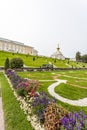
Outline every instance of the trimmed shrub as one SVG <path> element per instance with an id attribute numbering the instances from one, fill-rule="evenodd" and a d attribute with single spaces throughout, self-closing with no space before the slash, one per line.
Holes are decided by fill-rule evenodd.
<path id="1" fill-rule="evenodd" d="M 54 63 L 56 63 L 56 59 L 54 59 Z"/>
<path id="2" fill-rule="evenodd" d="M 9 60 L 9 58 L 6 58 L 4 67 L 6 71 L 8 68 L 9 70 L 10 65 Z"/>
<path id="3" fill-rule="evenodd" d="M 34 62 L 36 60 L 34 56 L 33 59 Z"/>
<path id="4" fill-rule="evenodd" d="M 11 69 L 16 69 L 24 67 L 23 66 L 23 60 L 20 58 L 14 58 L 12 59 L 11 59 L 10 63 Z"/>

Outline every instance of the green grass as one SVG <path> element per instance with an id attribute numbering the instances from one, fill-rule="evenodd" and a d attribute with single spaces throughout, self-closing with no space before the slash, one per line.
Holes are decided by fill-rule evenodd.
<path id="1" fill-rule="evenodd" d="M 26 117 L 23 112 L 20 108 L 18 101 L 16 99 L 13 94 L 12 90 L 11 90 L 7 81 L 2 73 L 0 73 L 0 79 L 2 87 L 2 95 L 3 105 L 5 120 L 5 130 L 33 130 L 31 126 L 27 120 Z M 50 72 L 18 72 L 19 75 L 24 78 L 34 79 L 41 80 L 53 80 L 55 76 L 60 79 L 64 79 L 68 81 L 68 83 L 71 83 L 79 85 L 86 86 L 87 88 L 87 84 L 86 79 L 78 79 L 79 78 L 87 78 L 87 71 L 54 71 Z M 44 63 L 48 63 L 49 61 L 54 62 L 52 58 L 46 58 L 40 57 L 38 58 L 34 61 L 32 61 L 33 56 L 28 56 L 20 54 L 16 54 L 12 55 L 11 53 L 1 52 L 5 54 L 3 58 L 3 54 L 1 55 L 0 60 L 0 65 L 3 65 L 4 61 L 6 58 L 7 57 L 11 59 L 12 58 L 17 56 L 18 57 L 23 58 L 25 65 L 33 66 L 34 67 L 38 67 L 42 64 Z M 71 86 L 73 85 L 68 85 L 64 86 L 63 84 L 63 87 L 60 87 L 60 93 L 61 91 L 63 98 L 65 95 L 65 97 L 73 100 L 76 99 L 87 97 L 86 90 L 79 88 Z M 65 108 L 70 111 L 76 111 L 83 110 L 87 115 L 87 107 L 85 107 L 73 106 L 66 103 L 60 102 L 62 101 L 57 100 L 57 103 L 61 105 Z M 51 98 L 51 96 L 48 92 L 48 86 L 55 82 L 56 81 L 52 81 L 44 82 L 46 81 L 41 82 L 40 80 L 38 91 L 40 92 L 42 91 L 48 93 Z M 57 62 L 53 64 L 56 64 L 54 65 L 60 64 L 60 66 L 62 66 L 67 63 L 66 62 L 66 61 L 57 60 Z M 70 78 L 63 75 L 73 76 Z M 77 79 L 73 77 L 78 77 Z M 63 63 L 58 63 L 58 62 L 62 62 Z M 58 91 L 59 94 L 59 89 Z M 59 86 L 57 87 L 59 88 Z"/>
<path id="2" fill-rule="evenodd" d="M 68 83 L 71 84 L 77 85 L 81 87 L 86 87 L 87 89 L 87 70 L 79 70 L 81 71 L 77 70 L 78 71 L 73 70 L 75 71 L 62 71 L 56 72 L 56 75 L 58 75 L 59 79 L 63 79 L 67 80 Z M 71 77 L 66 77 L 69 76 Z"/>
<path id="3" fill-rule="evenodd" d="M 41 80 L 53 80 L 53 74 L 52 76 L 51 72 L 43 71 L 45 72 L 17 72 L 19 76 L 23 77 L 21 78 L 25 78 L 25 77 L 30 79 Z"/>
<path id="4" fill-rule="evenodd" d="M 49 79 L 52 79 L 52 77 L 58 76 L 59 80 L 60 78 L 63 79 L 64 79 L 68 81 L 69 82 L 71 82 L 72 80 L 73 84 L 75 80 L 76 80 L 78 79 L 63 77 L 65 76 L 59 76 L 59 74 L 63 75 L 64 74 L 65 75 L 66 73 L 66 75 L 72 72 L 70 71 L 54 71 L 50 72 L 32 72 L 34 73 L 30 72 L 25 72 L 21 73 L 21 72 L 17 74 L 19 74 L 25 78 L 26 78 L 29 73 L 30 80 L 31 78 L 32 80 L 32 75 L 36 76 L 36 78 L 34 76 L 34 79 L 37 79 L 41 80 L 46 79 L 46 81 L 49 74 Z M 66 109 L 70 111 L 81 111 L 81 110 L 85 112 L 87 115 L 87 107 L 85 107 L 73 106 L 66 103 L 60 102 L 62 101 L 57 100 L 57 103 L 61 105 Z M 50 97 L 52 97 L 48 92 L 48 89 L 49 85 L 50 85 L 56 81 L 52 82 L 47 81 L 49 82 L 47 82 L 43 81 L 45 82 L 41 82 L 40 81 L 38 90 L 39 92 L 42 91 L 48 93 Z M 78 78 L 79 74 L 82 74 L 82 77 L 84 77 L 84 73 L 87 72 L 83 70 L 81 71 L 72 71 L 73 74 L 74 72 L 73 76 L 74 74 L 77 75 Z M 87 93 L 84 89 L 79 89 L 82 90 L 79 94 L 80 94 L 79 97 L 80 99 L 82 97 L 82 93 L 81 92 L 85 91 L 85 96 L 84 95 L 83 93 L 83 97 L 86 97 L 87 97 L 86 94 L 87 96 L 86 92 Z M 68 90 L 64 88 L 65 92 L 66 90 L 68 94 Z M 71 96 L 71 92 L 69 92 L 70 97 Z M 45 77 L 42 76 L 43 74 L 44 76 Z M 75 87 L 72 88 L 75 89 Z M 83 81 L 82 79 L 81 82 Z M 79 81 L 80 83 L 80 80 Z M 73 97 L 72 98 L 73 100 Z"/>
<path id="5" fill-rule="evenodd" d="M 24 114 L 24 113 L 20 108 L 19 102 L 18 102 L 13 94 L 13 92 L 9 86 L 9 85 L 6 79 L 3 74 L 4 73 L 0 73 L 0 79 L 2 90 L 2 96 L 3 106 L 4 112 L 5 126 L 5 130 L 33 130 L 31 126 L 27 120 L 25 115 Z"/>
<path id="6" fill-rule="evenodd" d="M 73 106 L 66 103 L 60 102 L 62 101 L 57 100 L 57 104 L 61 105 L 62 106 L 67 110 L 70 111 L 84 111 L 87 115 L 87 107 L 85 107 Z M 43 82 L 43 85 L 41 82 L 40 85 L 38 89 L 39 92 L 46 92 L 52 99 L 52 96 L 48 93 L 48 89 L 49 85 L 50 85 L 55 82 Z"/>
<path id="7" fill-rule="evenodd" d="M 85 78 L 86 80 L 87 76 L 87 70 L 73 70 L 75 71 L 71 70 L 72 71 L 69 71 L 57 72 L 59 73 L 64 75 L 64 74 L 68 76 L 76 77 L 81 78 Z"/>
<path id="8" fill-rule="evenodd" d="M 83 87 L 87 87 L 87 71 L 85 70 L 78 71 L 80 70 L 76 71 L 75 70 L 73 71 L 56 71 L 46 72 L 48 71 L 40 72 L 18 72 L 18 76 L 19 74 L 22 78 L 26 78 L 25 77 L 30 79 L 45 80 L 54 80 L 55 78 L 55 77 L 60 79 L 64 79 L 67 80 L 68 83 L 71 84 L 77 85 Z M 71 76 L 69 77 L 66 76 Z"/>
<path id="9" fill-rule="evenodd" d="M 45 92 L 49 94 L 47 90 L 48 89 L 48 85 L 49 86 L 53 83 L 55 82 L 39 82 L 39 86 L 37 90 L 39 92 Z"/>
<path id="10" fill-rule="evenodd" d="M 55 92 L 59 94 L 61 96 L 68 99 L 74 100 L 83 99 L 81 98 L 86 98 L 87 96 L 87 89 L 84 89 L 77 87 L 72 86 L 72 85 L 61 83 L 60 85 L 55 87 Z"/>
<path id="11" fill-rule="evenodd" d="M 70 64 L 67 65 L 67 62 L 69 61 L 65 60 L 59 60 L 57 59 L 55 63 L 53 58 L 51 58 L 38 56 L 34 56 L 22 54 L 14 53 L 14 54 L 10 52 L 0 51 L 0 66 L 4 66 L 5 61 L 7 57 L 10 59 L 19 57 L 19 58 L 23 59 L 25 65 L 31 67 L 39 67 L 43 65 L 41 64 L 48 64 L 50 62 L 56 66 L 56 67 L 63 68 L 69 68 L 71 65 L 71 68 L 73 64 L 73 67 L 77 67 L 78 68 L 83 66 L 84 64 L 87 68 L 87 64 L 78 62 L 78 65 L 76 62 L 70 61 Z M 35 57 L 35 61 L 33 61 L 33 57 Z"/>
<path id="12" fill-rule="evenodd" d="M 66 103 L 60 102 L 62 101 L 57 100 L 57 104 L 58 104 L 64 107 L 66 110 L 71 111 L 84 111 L 87 115 L 87 107 L 85 107 L 73 106 Z M 42 82 L 44 83 L 39 86 L 39 90 L 37 91 L 42 92 L 46 92 L 49 96 L 49 97 L 53 98 L 52 97 L 48 92 L 48 88 L 50 84 L 51 86 L 52 82 L 46 83 L 48 82 Z M 71 96 L 71 95 L 70 94 L 70 96 Z"/>

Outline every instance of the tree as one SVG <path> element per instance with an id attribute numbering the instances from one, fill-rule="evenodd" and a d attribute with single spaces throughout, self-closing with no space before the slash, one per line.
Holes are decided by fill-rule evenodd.
<path id="1" fill-rule="evenodd" d="M 81 61 L 81 53 L 78 51 L 76 54 L 76 61 Z"/>
<path id="2" fill-rule="evenodd" d="M 14 53 L 11 54 L 14 55 Z"/>
<path id="3" fill-rule="evenodd" d="M 54 63 L 56 63 L 56 59 L 54 59 Z"/>
<path id="4" fill-rule="evenodd" d="M 6 71 L 8 69 L 10 65 L 9 62 L 9 58 L 6 58 L 4 67 Z"/>
<path id="5" fill-rule="evenodd" d="M 35 61 L 35 57 L 33 57 L 33 61 Z"/>
<path id="6" fill-rule="evenodd" d="M 67 63 L 69 64 L 69 58 Z"/>
<path id="7" fill-rule="evenodd" d="M 16 68 L 14 69 L 21 68 L 23 67 L 23 60 L 20 58 L 13 58 L 12 60 L 11 58 L 10 65 L 12 69 Z"/>
<path id="8" fill-rule="evenodd" d="M 82 62 L 83 62 L 87 63 L 87 54 L 86 54 L 82 56 Z"/>

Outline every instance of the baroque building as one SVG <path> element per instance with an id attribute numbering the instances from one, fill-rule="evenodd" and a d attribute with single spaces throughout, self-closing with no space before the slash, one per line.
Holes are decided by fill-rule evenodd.
<path id="1" fill-rule="evenodd" d="M 60 50 L 59 44 L 57 50 L 57 51 L 52 54 L 51 57 L 54 58 L 58 59 L 65 60 L 65 58 Z"/>
<path id="2" fill-rule="evenodd" d="M 27 45 L 24 45 L 24 43 L 22 43 L 15 41 L 10 40 L 2 38 L 0 38 L 0 50 L 2 51 L 6 51 L 16 53 L 28 54 L 33 55 L 38 55 L 38 51 L 34 49 L 35 48 Z"/>

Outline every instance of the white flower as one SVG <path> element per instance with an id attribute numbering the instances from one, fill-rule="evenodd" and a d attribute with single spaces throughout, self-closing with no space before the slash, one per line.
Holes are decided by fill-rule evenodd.
<path id="1" fill-rule="evenodd" d="M 19 97 L 12 86 L 11 82 L 10 81 L 6 75 L 4 76 L 6 77 L 8 82 L 10 86 L 13 91 L 14 95 L 19 102 L 20 106 L 20 107 L 24 112 L 27 116 L 26 116 L 28 121 L 31 123 L 32 127 L 36 130 L 44 130 L 44 126 L 42 126 L 40 125 L 40 121 L 39 121 L 37 116 L 35 115 L 31 115 L 32 113 L 32 108 L 31 104 L 33 99 L 33 97 L 29 99 L 29 96 L 28 96 L 25 98 L 23 99 L 20 95 Z M 27 102 L 26 103 L 26 99 L 27 97 Z"/>

